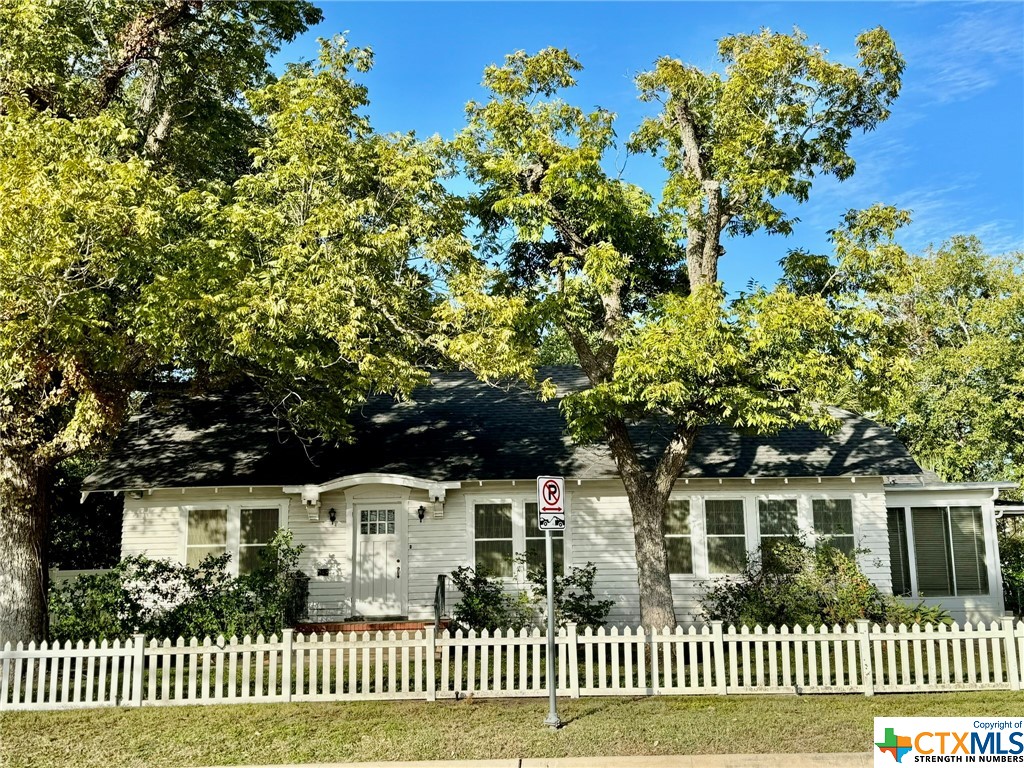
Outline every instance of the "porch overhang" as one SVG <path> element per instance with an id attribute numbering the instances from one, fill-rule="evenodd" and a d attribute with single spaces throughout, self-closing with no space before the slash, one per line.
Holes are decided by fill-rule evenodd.
<path id="1" fill-rule="evenodd" d="M 318 505 L 320 495 L 329 492 L 357 486 L 376 484 L 391 485 L 426 491 L 431 501 L 444 503 L 447 490 L 456 490 L 462 487 L 461 481 L 433 481 L 406 475 L 383 473 L 362 473 L 335 478 L 320 484 L 314 484 L 282 486 L 282 491 L 287 494 L 300 494 L 305 505 Z"/>

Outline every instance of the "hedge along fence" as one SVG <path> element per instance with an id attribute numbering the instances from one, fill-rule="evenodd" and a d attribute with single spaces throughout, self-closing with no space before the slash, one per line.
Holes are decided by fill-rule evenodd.
<path id="1" fill-rule="evenodd" d="M 255 702 L 415 699 L 546 696 L 546 638 L 538 631 L 438 634 L 430 627 L 417 632 L 302 635 L 286 629 L 280 637 L 148 641 L 139 634 L 124 642 L 5 646 L 0 655 L 0 711 Z M 721 623 L 653 632 L 629 628 L 579 632 L 573 624 L 557 635 L 556 689 L 562 696 L 799 693 L 873 693 L 1000 689 L 1020 690 L 1024 665 L 1024 625 L 1007 618 L 989 625 L 882 627 L 863 621 L 844 627 L 726 629 Z"/>

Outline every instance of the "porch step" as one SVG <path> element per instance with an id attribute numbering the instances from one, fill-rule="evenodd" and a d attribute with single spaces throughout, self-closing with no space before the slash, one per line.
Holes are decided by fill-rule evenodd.
<path id="1" fill-rule="evenodd" d="M 424 629 L 428 626 L 433 626 L 434 621 L 412 621 L 402 618 L 391 620 L 359 620 L 336 622 L 313 622 L 296 624 L 295 631 L 308 635 L 314 632 L 320 634 L 326 632 L 334 634 L 340 632 L 347 633 L 354 632 L 358 633 L 367 632 L 374 633 L 378 631 L 386 633 L 392 631 L 399 633 L 404 631 L 413 632 Z M 450 619 L 441 619 L 441 630 L 446 629 L 449 623 Z"/>

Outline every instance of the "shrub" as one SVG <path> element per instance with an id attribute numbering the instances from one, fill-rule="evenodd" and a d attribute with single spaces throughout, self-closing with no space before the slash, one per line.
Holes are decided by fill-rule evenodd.
<path id="1" fill-rule="evenodd" d="M 518 629 L 535 624 L 532 606 L 522 593 L 516 596 L 505 593 L 501 580 L 491 577 L 485 569 L 462 566 L 451 572 L 453 584 L 463 597 L 452 608 L 452 618 L 463 630 L 474 630 Z"/>
<path id="2" fill-rule="evenodd" d="M 464 629 L 484 630 L 512 629 L 517 631 L 524 627 L 541 625 L 545 622 L 546 600 L 546 575 L 543 567 L 529 567 L 526 572 L 529 589 L 513 595 L 506 592 L 501 581 L 492 577 L 484 570 L 463 566 L 452 572 L 451 577 L 455 586 L 462 594 L 462 598 L 452 609 L 453 619 Z M 594 599 L 593 586 L 596 575 L 596 566 L 589 562 L 583 567 L 573 567 L 567 575 L 556 575 L 553 582 L 556 625 L 562 627 L 571 622 L 596 628 L 602 625 L 614 601 Z M 525 565 L 524 559 L 519 558 L 519 566 Z"/>
<path id="3" fill-rule="evenodd" d="M 741 575 L 717 580 L 705 589 L 700 602 L 707 619 L 719 619 L 729 624 L 750 626 L 845 625 L 861 619 L 884 624 L 949 622 L 949 616 L 942 608 L 910 607 L 897 598 L 883 593 L 863 574 L 855 560 L 827 543 L 813 548 L 796 538 L 773 543 L 770 549 L 762 549 L 758 556 L 751 558 Z"/>
<path id="4" fill-rule="evenodd" d="M 610 600 L 597 600 L 592 589 L 596 576 L 596 565 L 589 561 L 584 567 L 572 567 L 567 575 L 555 574 L 553 580 L 553 593 L 556 625 L 563 628 L 568 623 L 576 623 L 581 629 L 588 626 L 595 630 L 604 624 L 608 613 L 614 603 Z M 528 568 L 527 574 L 533 593 L 533 597 L 539 606 L 541 619 L 545 619 L 547 592 L 546 569 L 540 566 Z"/>
<path id="5" fill-rule="evenodd" d="M 291 531 L 280 531 L 262 554 L 259 566 L 251 573 L 233 579 L 224 571 L 230 556 L 207 557 L 196 568 L 138 555 L 124 559 L 107 573 L 81 576 L 74 581 L 52 585 L 49 597 L 51 639 L 65 641 L 124 638 L 136 632 L 162 638 L 272 634 L 295 622 L 305 608 L 309 579 L 296 567 L 302 547 L 292 546 Z"/>

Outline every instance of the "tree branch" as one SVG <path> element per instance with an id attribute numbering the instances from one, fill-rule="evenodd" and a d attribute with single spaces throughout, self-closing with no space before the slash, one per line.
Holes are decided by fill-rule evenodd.
<path id="1" fill-rule="evenodd" d="M 167 33 L 176 28 L 187 26 L 201 11 L 205 0 L 165 0 L 164 6 L 150 13 L 138 16 L 127 26 L 115 58 L 106 64 L 98 76 L 99 95 L 97 109 L 102 110 L 112 102 L 121 83 L 137 63 L 151 58 L 155 55 L 161 41 Z"/>

